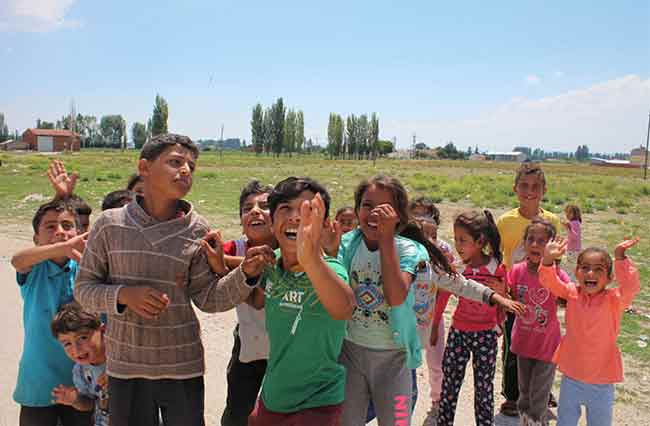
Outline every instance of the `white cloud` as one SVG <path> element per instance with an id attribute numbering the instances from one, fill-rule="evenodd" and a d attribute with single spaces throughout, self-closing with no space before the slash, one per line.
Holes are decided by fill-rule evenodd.
<path id="1" fill-rule="evenodd" d="M 540 83 L 541 82 L 541 78 L 539 76 L 533 74 L 526 76 L 525 79 L 524 79 L 526 83 L 532 85 L 536 85 Z"/>
<path id="2" fill-rule="evenodd" d="M 35 32 L 46 32 L 64 28 L 78 28 L 84 24 L 80 21 L 70 19 L 66 17 L 67 13 L 76 0 L 7 0 L 0 3 L 0 31 Z"/>
<path id="3" fill-rule="evenodd" d="M 644 79 L 637 75 L 629 75 L 600 83 L 584 89 L 574 90 L 554 96 L 535 99 L 515 98 L 501 105 L 496 105 L 477 117 L 458 121 L 432 121 L 396 122 L 387 121 L 382 124 L 382 135 L 398 135 L 398 145 L 405 146 L 414 131 L 421 141 L 433 146 L 439 146 L 451 140 L 461 148 L 478 145 L 480 149 L 499 150 L 510 150 L 515 146 L 522 145 L 546 150 L 573 151 L 578 145 L 587 144 L 592 152 L 626 152 L 645 141 L 650 103 L 650 78 Z"/>

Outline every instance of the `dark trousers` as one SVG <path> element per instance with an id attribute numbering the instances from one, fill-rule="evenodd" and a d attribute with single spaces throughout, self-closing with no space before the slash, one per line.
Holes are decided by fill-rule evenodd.
<path id="1" fill-rule="evenodd" d="M 92 426 L 93 422 L 93 411 L 84 412 L 78 411 L 71 406 L 61 405 L 54 405 L 46 407 L 35 407 L 21 406 L 19 420 L 20 426 L 55 426 L 59 425 L 68 426 Z"/>
<path id="2" fill-rule="evenodd" d="M 159 417 L 158 412 L 159 406 L 165 426 L 204 426 L 204 381 L 202 376 L 185 380 L 165 379 L 156 380 L 140 379 L 120 379 L 109 376 L 109 409 L 111 426 L 158 426 Z"/>
<path id="3" fill-rule="evenodd" d="M 258 360 L 247 363 L 240 362 L 239 357 L 241 349 L 241 341 L 238 332 L 238 325 L 234 332 L 234 343 L 232 351 L 232 355 L 227 368 L 227 381 L 228 385 L 226 406 L 221 419 L 221 426 L 246 426 L 248 423 L 248 418 L 254 408 L 266 369 L 267 364 L 267 360 Z"/>
<path id="4" fill-rule="evenodd" d="M 516 402 L 519 398 L 518 377 L 517 356 L 510 351 L 510 345 L 513 327 L 515 319 L 515 315 L 511 313 L 507 313 L 507 317 L 505 322 L 504 341 L 502 351 L 503 372 L 502 385 L 502 394 L 507 400 Z"/>

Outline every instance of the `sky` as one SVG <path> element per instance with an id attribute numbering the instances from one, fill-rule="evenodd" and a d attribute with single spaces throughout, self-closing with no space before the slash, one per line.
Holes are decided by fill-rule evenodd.
<path id="1" fill-rule="evenodd" d="M 257 102 L 268 107 L 280 96 L 287 106 L 305 112 L 305 136 L 324 146 L 327 142 L 327 121 L 331 111 L 345 116 L 378 113 L 381 139 L 396 139 L 398 147 L 408 147 L 414 140 L 436 147 L 451 141 L 461 149 L 478 146 L 480 150 L 510 151 L 515 145 L 569 152 L 586 143 L 592 152 L 621 152 L 645 144 L 650 108 L 650 1 L 474 1 L 455 2 L 419 1 L 407 2 L 373 1 L 283 2 L 196 0 L 178 1 L 0 0 L 0 108 L 11 130 L 33 127 L 37 118 L 53 122 L 69 112 L 72 99 L 79 113 L 98 116 L 121 113 L 129 127 L 150 117 L 157 92 L 170 103 L 169 130 L 195 138 L 219 138 L 222 123 L 225 138 L 238 137 L 250 141 L 251 110 Z"/>

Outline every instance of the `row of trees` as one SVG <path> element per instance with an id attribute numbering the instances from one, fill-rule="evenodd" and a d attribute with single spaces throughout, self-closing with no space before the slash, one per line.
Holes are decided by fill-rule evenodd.
<path id="1" fill-rule="evenodd" d="M 328 138 L 328 142 L 327 151 L 331 158 L 366 159 L 375 159 L 378 154 L 382 154 L 385 150 L 387 146 L 385 142 L 379 145 L 379 122 L 376 113 L 373 113 L 369 120 L 367 115 L 356 116 L 353 114 L 347 117 L 345 123 L 341 115 L 334 113 L 330 113 L 327 132 Z M 392 152 L 392 143 L 388 142 L 390 144 Z"/>
<path id="2" fill-rule="evenodd" d="M 9 129 L 7 124 L 5 120 L 5 117 L 3 113 L 0 113 L 0 142 L 4 142 L 10 138 Z"/>
<path id="3" fill-rule="evenodd" d="M 264 109 L 260 103 L 255 105 L 252 112 L 251 127 L 251 140 L 254 151 L 257 154 L 265 153 L 268 155 L 272 152 L 277 158 L 283 153 L 287 154 L 291 157 L 294 152 L 302 152 L 306 145 L 312 145 L 306 143 L 304 131 L 304 113 L 300 110 L 286 109 L 282 98 L 278 98 L 276 102 L 270 107 Z"/>
<path id="4" fill-rule="evenodd" d="M 75 114 L 73 106 L 70 113 L 55 122 L 50 122 L 39 119 L 36 122 L 36 128 L 43 129 L 61 129 L 72 130 L 80 136 L 82 147 L 113 148 L 126 148 L 128 135 L 126 120 L 119 114 L 102 116 L 98 122 L 97 117 L 91 115 Z M 156 95 L 152 116 L 146 123 L 134 122 L 130 129 L 135 148 L 139 149 L 153 136 L 168 132 L 168 104 L 162 96 Z"/>

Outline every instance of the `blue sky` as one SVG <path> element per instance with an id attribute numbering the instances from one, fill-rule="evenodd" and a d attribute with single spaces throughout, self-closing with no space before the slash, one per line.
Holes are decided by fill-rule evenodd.
<path id="1" fill-rule="evenodd" d="M 519 144 L 551 150 L 572 150 L 585 143 L 594 151 L 626 151 L 644 142 L 650 104 L 650 1 L 487 2 L 296 2 L 176 1 L 0 0 L 0 109 L 12 129 L 32 127 L 38 117 L 52 122 L 66 113 L 73 98 L 78 112 L 91 115 L 122 114 L 129 125 L 149 118 L 156 92 L 167 98 L 170 106 L 170 130 L 198 138 L 217 137 L 223 122 L 226 136 L 250 139 L 250 112 L 257 101 L 266 106 L 281 96 L 287 105 L 305 111 L 305 134 L 325 145 L 328 114 L 333 111 L 343 115 L 378 112 L 381 138 L 396 138 L 399 146 L 407 146 L 413 136 L 433 147 L 452 140 L 461 148 L 478 145 L 481 149 L 508 150 Z"/>

